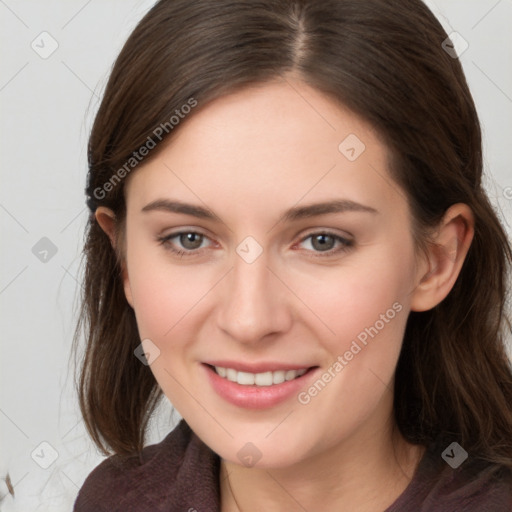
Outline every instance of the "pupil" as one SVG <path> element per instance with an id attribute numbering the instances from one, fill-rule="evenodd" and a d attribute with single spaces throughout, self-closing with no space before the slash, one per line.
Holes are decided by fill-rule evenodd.
<path id="1" fill-rule="evenodd" d="M 312 244 L 314 248 L 320 251 L 326 251 L 332 249 L 334 244 L 334 240 L 332 236 L 328 235 L 318 235 L 313 238 Z"/>

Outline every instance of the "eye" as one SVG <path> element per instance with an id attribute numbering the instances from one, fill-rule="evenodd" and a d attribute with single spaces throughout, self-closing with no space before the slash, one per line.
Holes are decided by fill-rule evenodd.
<path id="1" fill-rule="evenodd" d="M 211 241 L 203 234 L 193 231 L 182 231 L 184 232 L 175 233 L 162 237 L 158 238 L 159 242 L 174 253 L 181 255 L 188 255 L 189 253 L 193 254 L 200 249 L 202 249 L 211 245 Z"/>
<path id="2" fill-rule="evenodd" d="M 343 251 L 344 251 L 353 246 L 353 241 L 332 233 L 324 232 L 319 232 L 317 233 L 313 233 L 302 239 L 299 245 L 301 245 L 306 249 L 320 254 L 317 255 L 329 255 Z"/>

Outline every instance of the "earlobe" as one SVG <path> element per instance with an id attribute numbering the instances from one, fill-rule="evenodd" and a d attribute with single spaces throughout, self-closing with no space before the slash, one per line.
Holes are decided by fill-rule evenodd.
<path id="1" fill-rule="evenodd" d="M 430 243 L 425 259 L 417 277 L 418 284 L 412 292 L 411 311 L 426 311 L 432 309 L 444 300 L 454 286 L 470 247 L 474 234 L 474 218 L 470 208 L 466 205 L 460 203 L 452 206 L 448 209 L 433 239 Z"/>
<path id="2" fill-rule="evenodd" d="M 95 217 L 102 230 L 106 233 L 110 240 L 113 249 L 118 255 L 120 258 L 120 252 L 118 251 L 116 233 L 116 217 L 113 211 L 105 207 L 98 207 L 95 213 Z M 130 283 L 125 259 L 123 258 L 120 263 L 121 269 L 121 274 L 126 300 L 133 309 L 133 301 Z"/>

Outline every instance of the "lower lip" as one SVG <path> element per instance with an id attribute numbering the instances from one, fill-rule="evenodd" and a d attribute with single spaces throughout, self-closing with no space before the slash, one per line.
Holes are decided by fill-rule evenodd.
<path id="1" fill-rule="evenodd" d="M 203 364 L 205 370 L 212 386 L 217 393 L 219 395 L 228 402 L 239 407 L 250 409 L 264 409 L 272 407 L 289 399 L 300 392 L 315 372 L 315 368 L 309 369 L 304 375 L 292 380 L 270 386 L 241 385 L 219 376 L 210 366 Z"/>

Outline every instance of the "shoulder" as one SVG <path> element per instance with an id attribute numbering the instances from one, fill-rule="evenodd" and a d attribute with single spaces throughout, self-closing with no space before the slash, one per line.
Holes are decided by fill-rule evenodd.
<path id="1" fill-rule="evenodd" d="M 181 421 L 179 425 L 160 443 L 146 447 L 140 455 L 127 458 L 113 456 L 103 461 L 89 474 L 80 490 L 74 506 L 74 512 L 113 512 L 117 511 L 130 512 L 153 510 L 181 510 L 185 511 L 197 509 L 217 510 L 219 501 L 218 479 L 219 471 L 219 459 L 191 430 L 185 422 Z"/>
<path id="2" fill-rule="evenodd" d="M 458 444 L 438 440 L 429 446 L 409 486 L 394 504 L 385 512 L 396 512 L 406 510 L 415 510 L 419 512 L 488 512 L 512 512 L 512 472 L 506 468 L 486 461 L 472 453 L 468 453 Z"/>

